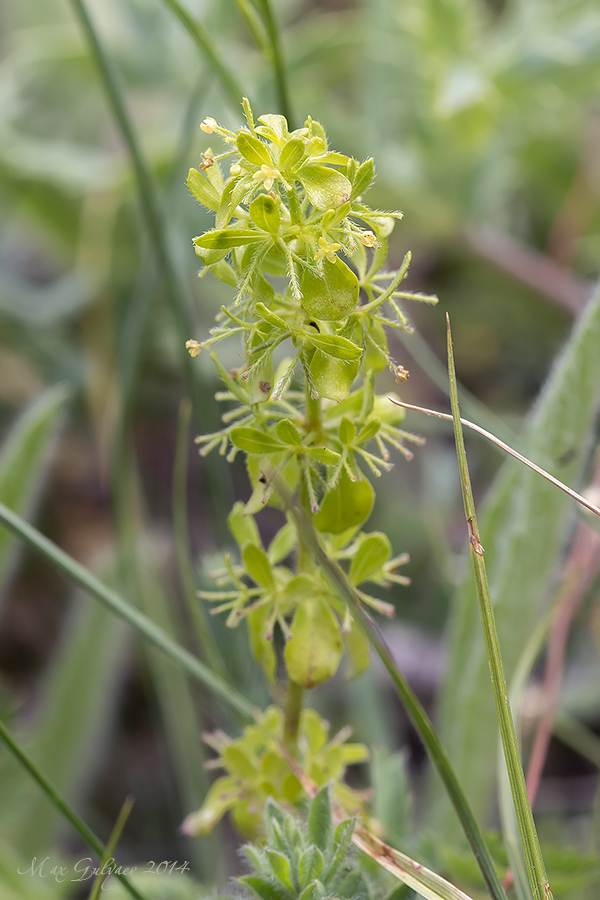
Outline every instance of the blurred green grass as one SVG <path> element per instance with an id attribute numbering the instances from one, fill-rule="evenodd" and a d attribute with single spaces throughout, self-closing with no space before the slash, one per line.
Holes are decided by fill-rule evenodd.
<path id="1" fill-rule="evenodd" d="M 72 397 L 59 435 L 23 455 L 32 490 L 17 503 L 24 514 L 37 496 L 38 520 L 55 539 L 91 567 L 110 572 L 121 589 L 148 601 L 142 584 L 151 557 L 156 615 L 197 648 L 179 581 L 171 513 L 178 407 L 183 396 L 193 399 L 193 428 L 212 431 L 219 415 L 211 398 L 218 382 L 208 360 L 190 368 L 183 342 L 206 332 L 223 298 L 223 286 L 197 279 L 191 238 L 209 226 L 209 219 L 187 193 L 185 173 L 207 145 L 197 126 L 206 114 L 236 126 L 241 116 L 216 68 L 164 1 L 90 2 L 87 6 L 116 77 L 158 216 L 162 251 L 148 225 L 148 205 L 85 36 L 71 3 L 8 0 L 3 4 L 0 85 L 0 425 L 6 435 L 21 412 L 53 385 L 66 385 Z M 410 288 L 439 293 L 439 309 L 406 311 L 442 362 L 445 308 L 452 316 L 459 380 L 514 433 L 542 384 L 597 271 L 600 254 L 600 127 L 597 88 L 600 71 L 600 18 L 593 0 L 427 0 L 303 3 L 287 0 L 275 6 L 295 125 L 309 114 L 325 123 L 332 146 L 360 157 L 374 155 L 379 175 L 370 202 L 406 212 L 394 235 L 393 256 L 413 250 Z M 121 674 L 107 681 L 100 706 L 91 664 L 82 711 L 70 717 L 82 743 L 72 797 L 107 829 L 131 783 L 144 808 L 133 813 L 131 855 L 193 852 L 174 834 L 190 803 L 190 781 L 201 727 L 228 724 L 227 715 L 205 697 L 181 700 L 182 690 L 154 672 L 154 663 L 107 639 L 106 656 L 97 663 Z M 377 502 L 376 521 L 412 559 L 413 586 L 394 595 L 400 619 L 438 637 L 444 628 L 457 576 L 458 484 L 452 481 L 454 452 L 447 435 L 414 418 L 409 427 L 428 434 L 429 445 L 409 467 L 400 461 Z M 26 739 L 40 738 L 39 718 L 47 701 L 46 687 L 70 653 L 57 638 L 76 625 L 78 603 L 62 581 L 45 590 L 45 579 L 25 557 L 16 577 L 16 548 L 2 556 L 3 610 L 0 658 L 4 704 Z M 264 3 L 207 2 L 185 5 L 210 37 L 222 64 L 266 112 L 280 107 Z M 229 469 L 218 457 L 201 460 L 189 454 L 188 535 L 197 568 L 228 539 L 224 520 L 232 498 L 244 491 L 244 472 Z M 260 703 L 265 697 L 241 634 L 227 632 L 215 620 L 213 633 L 232 681 Z M 416 359 L 406 391 L 414 401 L 437 406 L 446 401 Z M 499 463 L 490 450 L 475 444 L 469 456 L 478 494 L 483 495 Z M 219 859 L 209 848 L 195 864 L 209 881 L 232 866 L 231 848 Z M 105 733 L 108 749 L 101 759 L 83 749 L 95 729 Z M 56 818 L 33 848 L 41 852 L 61 836 Z M 225 348 L 225 364 L 236 365 L 237 348 Z M 562 816 L 563 840 L 571 841 L 568 817 Z M 17 852 L 31 852 L 32 844 L 14 839 Z M 97 645 L 97 632 L 89 625 L 89 647 Z M 593 653 L 585 641 L 571 653 Z M 9 789 L 0 769 L 0 797 Z M 10 833 L 10 792 L 4 834 Z M 589 720 L 599 722 L 597 698 Z M 398 389 L 383 377 L 381 389 Z"/>

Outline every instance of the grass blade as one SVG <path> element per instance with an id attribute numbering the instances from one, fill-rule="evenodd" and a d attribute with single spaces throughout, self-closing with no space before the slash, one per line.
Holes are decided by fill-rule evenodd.
<path id="1" fill-rule="evenodd" d="M 131 812 L 134 802 L 133 797 L 129 796 L 124 802 L 110 836 L 101 860 L 101 864 L 100 869 L 102 870 L 109 861 L 114 858 L 115 850 L 123 830 Z M 95 878 L 90 895 L 89 900 L 98 900 L 101 891 L 106 881 L 107 875 L 101 871 Z"/>
<path id="2" fill-rule="evenodd" d="M 486 430 L 464 418 L 459 416 L 459 423 L 485 437 L 494 444 L 557 487 L 595 515 L 600 517 L 600 509 L 588 499 L 575 491 L 553 476 L 547 471 L 516 451 L 510 446 Z M 453 421 L 453 416 L 438 411 L 416 406 L 393 398 L 389 398 L 395 405 L 449 421 Z"/>
<path id="3" fill-rule="evenodd" d="M 451 399 L 456 445 L 464 507 L 468 531 L 472 563 L 499 726 L 518 825 L 532 893 L 535 900 L 549 900 L 552 896 L 550 889 L 528 795 L 510 703 L 483 555 L 467 463 L 458 403 L 456 378 L 449 320 L 447 316 L 448 338 L 448 363 Z"/>
<path id="4" fill-rule="evenodd" d="M 290 129 L 294 128 L 289 88 L 284 62 L 279 29 L 275 17 L 272 0 L 260 0 L 264 15 L 268 34 L 271 46 L 272 60 L 278 92 L 278 100 L 280 112 L 287 119 Z"/>
<path id="5" fill-rule="evenodd" d="M 103 88 L 109 105 L 130 156 L 137 186 L 141 209 L 155 256 L 160 266 L 172 315 L 177 329 L 184 369 L 188 382 L 192 386 L 198 409 L 202 407 L 202 394 L 191 359 L 185 347 L 185 342 L 192 331 L 186 300 L 186 292 L 171 255 L 164 217 L 152 177 L 143 157 L 139 143 L 122 95 L 118 77 L 101 41 L 83 0 L 71 0 L 71 5 L 84 33 L 100 75 Z"/>
<path id="6" fill-rule="evenodd" d="M 91 850 L 102 860 L 105 853 L 105 848 L 101 841 L 63 799 L 58 792 L 14 738 L 2 720 L 0 720 L 0 737 L 13 755 L 28 772 L 76 831 Z M 124 875 L 115 871 L 114 875 L 120 881 L 131 896 L 138 900 L 146 900 Z"/>
<path id="7" fill-rule="evenodd" d="M 510 682 L 528 638 L 547 609 L 552 585 L 576 511 L 570 500 L 535 473 L 510 460 L 501 470 L 481 518 L 481 541 L 486 549 L 486 563 L 506 675 Z M 487 660 L 473 582 L 469 572 L 464 575 L 450 621 L 449 664 L 440 699 L 440 734 L 477 815 L 487 816 L 495 785 L 496 730 Z M 587 461 L 600 395 L 600 294 L 596 295 L 580 318 L 556 362 L 523 431 L 520 450 L 564 482 L 579 487 Z M 446 800 L 435 786 L 437 803 L 432 807 L 432 822 L 442 826 L 449 841 L 456 830 Z"/>
<path id="8" fill-rule="evenodd" d="M 59 415 L 68 396 L 68 390 L 60 385 L 45 392 L 22 414 L 5 440 L 0 457 L 0 501 L 24 517 L 28 515 L 35 500 L 48 456 L 48 452 L 57 428 Z M 15 548 L 13 539 L 6 533 L 0 534 L 0 599 L 11 572 L 13 552 Z"/>
<path id="9" fill-rule="evenodd" d="M 0 503 L 0 522 L 21 538 L 37 552 L 46 558 L 69 578 L 135 628 L 141 637 L 151 642 L 194 678 L 243 718 L 249 720 L 254 719 L 258 711 L 243 696 L 190 653 L 175 642 L 158 626 L 115 592 L 100 582 L 92 573 L 63 551 L 55 544 L 9 509 Z"/>
<path id="10" fill-rule="evenodd" d="M 78 592 L 43 684 L 36 706 L 36 714 L 31 727 L 22 734 L 32 756 L 68 803 L 76 803 L 96 766 L 118 694 L 125 661 L 128 636 L 125 625 L 98 604 L 91 604 Z M 25 787 L 17 777 L 9 785 L 17 793 L 2 813 L 2 827 L 16 849 L 29 858 L 39 854 L 53 842 L 58 824 L 56 810 L 43 795 L 31 791 L 32 785 Z"/>
<path id="11" fill-rule="evenodd" d="M 212 71 L 220 81 L 235 111 L 239 112 L 243 95 L 247 97 L 247 89 L 243 87 L 236 77 L 223 60 L 216 46 L 207 30 L 201 24 L 196 17 L 192 16 L 184 6 L 177 0 L 162 0 L 165 4 L 181 22 L 188 33 L 200 49 L 203 55 L 210 65 Z"/>

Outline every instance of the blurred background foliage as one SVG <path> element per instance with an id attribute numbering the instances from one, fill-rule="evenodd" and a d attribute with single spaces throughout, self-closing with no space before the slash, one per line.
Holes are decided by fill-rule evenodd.
<path id="1" fill-rule="evenodd" d="M 0 499 L 20 512 L 222 672 L 259 705 L 269 701 L 243 636 L 211 620 L 209 633 L 194 596 L 217 552 L 231 543 L 224 519 L 234 497 L 244 497 L 245 475 L 216 456 L 197 458 L 191 434 L 213 430 L 218 420 L 215 371 L 203 356 L 191 366 L 184 341 L 205 335 L 224 297 L 225 285 L 198 279 L 191 239 L 212 224 L 187 191 L 184 175 L 208 143 L 197 127 L 206 114 L 237 128 L 243 91 L 259 112 L 286 111 L 296 128 L 309 114 L 325 124 L 332 147 L 360 158 L 374 156 L 378 175 L 369 202 L 406 213 L 393 235 L 392 263 L 414 251 L 407 287 L 439 294 L 439 308 L 406 310 L 417 332 L 397 346 L 396 356 L 412 373 L 403 394 L 408 401 L 439 407 L 445 403 L 444 310 L 451 312 L 464 414 L 517 443 L 521 421 L 591 293 L 600 255 L 600 22 L 596 0 L 280 0 L 273 9 L 262 0 L 123 0 L 5 1 L 0 12 L 0 299 Z M 233 840 L 189 845 L 176 832 L 184 815 L 199 805 L 206 788 L 200 732 L 212 726 L 238 727 L 210 698 L 192 691 L 181 673 L 133 640 L 126 629 L 1 532 L 0 537 L 0 707 L 45 771 L 100 831 L 108 831 L 127 792 L 137 801 L 122 843 L 130 859 L 191 859 L 206 884 L 237 867 Z M 372 524 L 387 531 L 397 552 L 410 551 L 412 586 L 394 594 L 399 616 L 388 637 L 411 681 L 429 705 L 437 694 L 449 648 L 441 640 L 459 570 L 462 530 L 453 446 L 447 429 L 411 414 L 408 427 L 427 436 L 428 444 L 409 465 L 400 459 L 382 486 Z M 337 726 L 351 719 L 358 739 L 404 750 L 423 820 L 423 753 L 376 671 L 355 683 L 316 691 L 315 703 Z M 9 759 L 0 754 L 0 873 L 34 855 L 78 853 L 56 816 Z M 540 802 L 549 835 L 587 851 L 595 769 L 563 722 L 562 742 L 553 743 Z M 589 594 L 569 644 L 571 707 L 579 701 L 597 761 L 600 699 L 589 680 L 598 667 L 598 616 Z M 470 459 L 479 497 L 483 496 L 500 462 L 496 452 L 473 442 Z M 405 785 L 404 766 L 380 758 L 374 777 Z M 404 796 L 391 830 L 406 838 L 411 806 Z M 223 363 L 235 367 L 241 352 L 233 345 L 223 347 Z M 27 897 L 24 879 L 15 880 L 7 897 Z M 95 49 L 86 25 L 87 8 L 99 46 Z M 397 386 L 383 374 L 379 390 L 397 390 Z M 276 73 L 279 52 L 289 95 Z M 191 428 L 180 400 L 191 399 Z M 582 442 L 592 442 L 593 416 Z M 266 511 L 264 529 L 276 527 Z"/>

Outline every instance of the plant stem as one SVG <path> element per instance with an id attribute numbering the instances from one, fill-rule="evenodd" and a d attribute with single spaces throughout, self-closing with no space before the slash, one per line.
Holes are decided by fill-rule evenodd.
<path id="1" fill-rule="evenodd" d="M 449 379 L 456 447 L 460 473 L 464 507 L 468 530 L 472 563 L 498 719 L 510 785 L 532 894 L 535 900 L 553 900 L 546 872 L 528 795 L 509 698 L 483 555 L 484 551 L 480 541 L 461 425 L 449 318 L 447 315 L 447 339 Z"/>
<path id="2" fill-rule="evenodd" d="M 285 748 L 295 757 L 297 750 L 298 732 L 303 705 L 304 693 L 304 688 L 293 681 L 289 678 L 287 687 L 284 717 L 284 728 L 283 741 Z"/>
<path id="3" fill-rule="evenodd" d="M 305 427 L 307 432 L 316 431 L 314 432 L 319 432 L 321 427 L 320 412 L 320 398 L 312 396 L 309 385 L 307 383 L 306 388 L 305 421 Z"/>

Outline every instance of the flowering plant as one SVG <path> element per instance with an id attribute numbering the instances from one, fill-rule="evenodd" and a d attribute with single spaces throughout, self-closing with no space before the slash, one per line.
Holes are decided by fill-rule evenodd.
<path id="1" fill-rule="evenodd" d="M 361 530 L 373 507 L 374 491 L 369 479 L 391 468 L 390 447 L 411 459 L 407 443 L 420 444 L 422 440 L 400 428 L 404 412 L 374 391 L 374 374 L 388 367 L 400 382 L 409 375 L 390 355 L 386 329 L 411 330 L 398 302 L 406 298 L 434 302 L 437 298 L 400 289 L 411 258 L 408 252 L 398 270 L 386 271 L 387 240 L 402 213 L 370 209 L 361 198 L 376 177 L 372 158 L 363 162 L 329 149 L 324 127 L 309 117 L 303 128 L 291 132 L 283 115 L 263 115 L 255 122 L 248 100 L 243 102 L 247 126 L 234 133 L 206 117 L 200 129 L 219 136 L 227 147 L 221 154 L 207 148 L 197 169 L 190 169 L 188 183 L 193 196 L 215 214 L 215 228 L 193 240 L 203 266 L 201 276 L 209 271 L 234 289 L 232 305 L 223 307 L 208 338 L 186 342 L 192 356 L 226 338 L 240 335 L 245 349 L 245 365 L 230 372 L 212 355 L 226 389 L 216 396 L 228 405 L 220 431 L 197 438 L 203 455 L 217 447 L 230 461 L 243 452 L 252 487 L 247 503 L 235 503 L 228 522 L 239 549 L 239 560 L 226 555 L 222 569 L 214 573 L 216 590 L 200 592 L 233 628 L 246 619 L 252 652 L 273 684 L 283 666 L 288 690 L 281 737 L 292 752 L 296 752 L 303 691 L 334 676 L 346 649 L 349 675 L 359 675 L 369 663 L 368 642 L 310 554 L 287 511 L 278 484 L 298 494 L 332 558 L 343 564 L 361 602 L 384 615 L 393 616 L 393 605 L 372 594 L 370 589 L 408 581 L 396 571 L 408 559 L 404 553 L 395 557 L 386 534 Z M 267 503 L 282 509 L 282 526 L 266 547 L 254 518 Z M 282 661 L 278 660 L 273 637 L 277 627 L 286 639 Z M 214 820 L 206 809 L 197 821 Z M 228 160 L 229 176 L 221 167 Z"/>

